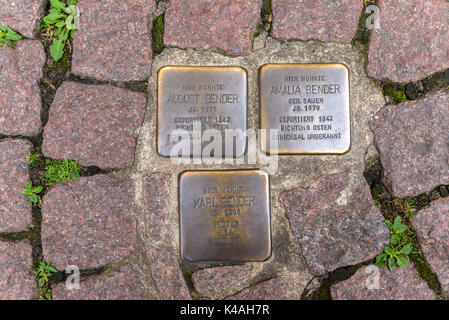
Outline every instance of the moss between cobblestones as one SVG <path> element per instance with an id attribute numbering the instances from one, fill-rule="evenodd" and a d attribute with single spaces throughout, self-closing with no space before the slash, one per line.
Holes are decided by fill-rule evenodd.
<path id="1" fill-rule="evenodd" d="M 145 80 L 139 81 L 128 82 L 124 84 L 125 88 L 126 88 L 132 91 L 142 93 L 147 93 L 147 79 L 143 79 Z"/>
<path id="2" fill-rule="evenodd" d="M 439 192 L 441 197 L 448 197 L 449 195 L 449 186 L 440 186 L 439 188 Z"/>
<path id="3" fill-rule="evenodd" d="M 272 0 L 264 0 L 262 5 L 261 12 L 261 16 L 260 20 L 251 36 L 251 41 L 252 41 L 262 33 L 262 32 L 271 30 L 272 18 Z"/>
<path id="4" fill-rule="evenodd" d="M 197 293 L 193 283 L 193 278 L 192 280 L 193 274 L 199 268 L 193 265 L 187 265 L 183 262 L 180 266 L 183 274 L 184 279 L 191 295 L 193 300 L 200 300 L 199 294 Z"/>
<path id="5" fill-rule="evenodd" d="M 443 297 L 444 295 L 440 284 L 436 276 L 432 271 L 425 260 L 418 254 L 413 253 L 410 255 L 411 261 L 412 261 L 414 266 L 417 270 L 420 275 L 427 283 L 432 290 L 436 292 L 439 296 Z M 416 241 L 415 245 L 419 245 Z M 421 252 L 421 249 L 419 249 L 419 252 Z"/>
<path id="6" fill-rule="evenodd" d="M 164 47 L 163 39 L 164 27 L 164 14 L 162 14 L 155 19 L 154 19 L 153 23 L 152 36 L 153 40 L 152 44 L 153 48 L 153 55 L 155 55 L 159 54 L 163 51 Z"/>
<path id="7" fill-rule="evenodd" d="M 366 27 L 366 20 L 369 15 L 371 15 L 371 13 L 366 14 L 366 8 L 367 6 L 375 4 L 375 1 L 364 1 L 364 6 L 363 6 L 359 21 L 355 35 L 352 41 L 352 44 L 355 45 L 359 44 L 365 47 L 368 45 L 370 38 L 372 30 L 368 30 Z"/>
<path id="8" fill-rule="evenodd" d="M 7 232 L 0 232 L 0 240 L 5 241 L 9 241 L 13 242 L 16 241 L 20 241 L 28 238 L 28 232 L 26 231 L 20 231 L 18 232 L 11 233 Z"/>
<path id="9" fill-rule="evenodd" d="M 383 89 L 384 95 L 391 97 L 393 99 L 394 103 L 399 103 L 404 101 L 408 99 L 404 91 L 404 87 L 400 85 L 396 85 L 386 84 L 388 85 L 384 85 Z"/>
<path id="10" fill-rule="evenodd" d="M 431 92 L 441 90 L 445 88 L 449 88 L 449 68 L 448 70 L 442 71 L 415 82 L 405 84 L 388 82 L 379 82 L 383 84 L 384 95 L 391 97 L 393 99 L 393 103 L 400 103 L 406 100 L 415 100 Z"/>

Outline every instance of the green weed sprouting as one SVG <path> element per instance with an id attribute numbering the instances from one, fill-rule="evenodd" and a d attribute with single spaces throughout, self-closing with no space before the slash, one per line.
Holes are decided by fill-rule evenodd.
<path id="1" fill-rule="evenodd" d="M 46 186 L 50 187 L 55 184 L 61 182 L 65 182 L 70 179 L 77 179 L 80 175 L 80 171 L 82 170 L 82 166 L 75 161 L 71 160 L 59 160 L 45 159 L 45 168 L 44 173 L 41 180 Z"/>
<path id="2" fill-rule="evenodd" d="M 376 258 L 376 265 L 379 267 L 387 266 L 392 271 L 396 266 L 403 267 L 407 266 L 410 261 L 409 254 L 411 254 L 413 250 L 413 245 L 410 236 L 407 234 L 408 228 L 407 226 L 401 223 L 401 217 L 397 216 L 392 223 L 386 219 L 385 222 L 390 231 L 390 245 L 385 247 L 383 252 L 379 254 Z"/>
<path id="3" fill-rule="evenodd" d="M 50 54 L 55 62 L 59 61 L 62 57 L 64 53 L 64 48 L 69 37 L 73 38 L 73 34 L 76 27 L 75 23 L 79 16 L 76 5 L 78 0 L 66 0 L 66 3 L 58 0 L 50 0 L 51 8 L 48 15 L 43 18 L 41 28 L 46 39 L 52 40 L 52 44 L 50 46 Z"/>
<path id="4" fill-rule="evenodd" d="M 15 49 L 15 45 L 14 41 L 16 41 L 22 39 L 22 36 L 9 28 L 8 25 L 4 24 L 0 24 L 0 45 L 2 45 L 6 44 Z"/>

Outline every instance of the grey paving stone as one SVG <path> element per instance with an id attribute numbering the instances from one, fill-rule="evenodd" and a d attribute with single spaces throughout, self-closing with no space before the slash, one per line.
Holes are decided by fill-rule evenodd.
<path id="1" fill-rule="evenodd" d="M 56 287 L 52 289 L 52 299 L 55 300 L 143 300 L 145 297 L 145 288 L 136 271 L 127 265 L 119 270 L 96 276 L 89 277 L 88 279 L 79 283 L 79 289 L 73 289 L 69 290 L 66 286 L 65 282 L 60 283 Z"/>
<path id="2" fill-rule="evenodd" d="M 30 154 L 32 149 L 32 143 L 26 140 L 16 139 L 8 139 L 6 140 L 0 140 L 0 232 L 15 232 L 24 230 L 28 227 L 32 220 L 31 213 L 31 205 L 22 191 L 25 185 L 30 179 L 28 161 L 25 157 Z"/>
<path id="3" fill-rule="evenodd" d="M 147 254 L 148 262 L 151 269 L 151 273 L 161 300 L 180 300 L 191 299 L 191 297 L 178 262 L 171 247 L 164 245 L 160 245 L 149 250 Z"/>
<path id="4" fill-rule="evenodd" d="M 37 283 L 32 271 L 32 248 L 30 244 L 25 242 L 13 243 L 0 241 L 0 289 L 2 293 L 0 296 L 0 300 L 25 300 L 36 299 L 39 295 Z"/>
<path id="5" fill-rule="evenodd" d="M 425 258 L 434 273 L 436 274 L 441 285 L 446 294 L 449 295 L 449 198 L 443 198 L 433 202 L 428 206 L 420 211 L 411 219 L 418 236 L 418 240 Z"/>
<path id="6" fill-rule="evenodd" d="M 104 169 L 113 168 L 124 168 L 133 164 L 136 141 L 134 134 L 135 130 L 140 126 L 143 120 L 146 105 L 146 101 L 143 94 L 108 85 L 88 85 L 69 81 L 63 83 L 57 92 L 50 109 L 48 122 L 45 127 L 42 147 L 42 151 L 45 156 L 57 159 L 70 159 L 78 161 L 82 166 L 97 166 Z"/>
<path id="7" fill-rule="evenodd" d="M 355 34 L 363 6 L 362 1 L 358 0 L 323 0 L 319 1 L 313 0 L 273 0 L 272 4 L 273 16 L 272 25 L 274 37 L 279 39 L 290 40 L 296 39 L 301 40 L 309 40 L 311 39 L 329 42 L 339 42 L 350 43 Z"/>
<path id="8" fill-rule="evenodd" d="M 6 45 L 0 46 L 0 135 L 19 136 L 34 136 L 39 134 L 41 126 L 41 110 L 42 106 L 40 89 L 38 83 L 43 74 L 41 69 L 45 63 L 46 59 L 44 48 L 39 41 L 29 40 L 16 41 L 16 48 L 14 49 Z"/>
<path id="9" fill-rule="evenodd" d="M 150 241 L 157 241 L 161 240 L 161 233 L 167 217 L 167 197 L 169 192 L 168 188 L 170 176 L 162 173 L 157 173 L 153 174 L 150 174 L 144 177 L 145 195 L 145 211 L 147 227 L 146 227 L 147 235 Z"/>
<path id="10" fill-rule="evenodd" d="M 42 225 L 41 229 L 43 254 L 45 260 L 59 270 L 65 270 L 68 265 L 75 265 L 81 269 L 94 268 L 115 262 L 127 256 L 133 251 L 136 241 L 136 221 L 131 213 L 132 191 L 129 178 L 119 179 L 100 174 L 92 177 L 85 177 L 54 185 L 43 198 L 42 213 Z"/>
<path id="11" fill-rule="evenodd" d="M 95 0 L 82 0 L 78 5 L 81 15 L 79 19 L 79 28 L 74 32 L 73 49 L 72 72 L 77 75 L 107 81 L 134 81 L 143 80 L 149 77 L 151 72 L 152 52 L 152 43 L 151 30 L 152 22 L 150 15 L 156 7 L 154 0 L 124 0 L 120 1 L 110 0 L 99 1 Z"/>
<path id="12" fill-rule="evenodd" d="M 38 34 L 37 29 L 40 24 L 39 20 L 44 16 L 46 1 L 44 0 L 8 0 L 1 3 L 0 20 L 0 24 L 6 24 L 13 30 L 28 38 L 36 38 L 37 34 Z"/>
<path id="13" fill-rule="evenodd" d="M 431 290 L 427 284 L 419 275 L 411 263 L 406 267 L 397 267 L 392 271 L 385 267 L 380 269 L 373 265 L 360 268 L 352 277 L 331 286 L 331 297 L 335 300 L 432 300 L 437 298 L 436 294 Z"/>
<path id="14" fill-rule="evenodd" d="M 408 101 L 397 105 L 387 106 L 378 111 L 371 123 L 371 128 L 374 133 L 376 146 L 379 151 L 381 160 L 384 170 L 384 176 L 383 181 L 395 197 L 415 196 L 425 192 L 429 192 L 441 184 L 449 184 L 449 125 L 449 115 L 447 111 L 449 104 L 449 89 L 428 93 L 424 98 L 414 101 Z"/>
<path id="15" fill-rule="evenodd" d="M 339 173 L 324 176 L 316 180 L 313 184 L 306 188 L 298 188 L 283 192 L 280 197 L 281 201 L 287 208 L 287 214 L 291 227 L 301 246 L 303 255 L 311 273 L 315 275 L 321 275 L 341 267 L 356 264 L 371 259 L 381 252 L 383 247 L 389 243 L 389 232 L 384 222 L 384 218 L 373 202 L 368 185 L 364 183 L 360 184 L 351 194 L 345 194 L 345 189 L 350 179 L 348 173 Z"/>
<path id="16" fill-rule="evenodd" d="M 251 274 L 252 268 L 252 264 L 244 264 L 246 265 L 227 266 L 201 269 L 193 274 L 192 280 L 196 290 L 202 295 L 208 297 L 213 297 L 221 294 L 243 281 Z"/>
<path id="17" fill-rule="evenodd" d="M 439 0 L 399 0 L 395 1 L 379 0 L 377 4 L 379 8 L 380 20 L 380 28 L 372 33 L 369 46 L 367 70 L 368 75 L 378 79 L 404 83 L 416 81 L 437 72 L 449 68 L 449 2 Z"/>
<path id="18" fill-rule="evenodd" d="M 260 19 L 262 0 L 198 0 L 192 1 L 176 0 L 172 0 L 165 14 L 164 44 L 169 47 L 190 48 L 194 48 L 208 50 L 214 49 L 219 50 L 231 55 L 248 55 L 252 49 L 252 36 Z"/>
<path id="19" fill-rule="evenodd" d="M 284 279 L 280 278 L 273 278 L 273 279 L 260 283 L 250 287 L 243 290 L 237 294 L 228 298 L 228 300 L 288 300 L 288 284 Z"/>

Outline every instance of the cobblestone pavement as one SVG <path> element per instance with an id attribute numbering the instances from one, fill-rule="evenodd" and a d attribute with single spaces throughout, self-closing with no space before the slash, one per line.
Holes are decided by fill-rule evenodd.
<path id="1" fill-rule="evenodd" d="M 0 0 L 0 22 L 23 35 L 14 48 L 0 44 L 0 287 L 2 299 L 289 299 L 448 299 L 449 290 L 449 2 L 440 0 L 377 0 L 379 29 L 368 30 L 373 2 L 356 0 L 279 0 L 120 0 L 78 0 L 82 16 L 62 59 L 56 63 L 50 57 L 49 41 L 38 32 L 39 21 L 51 8 L 45 0 Z M 158 71 L 166 65 L 199 66 L 242 66 L 248 73 L 248 128 L 259 129 L 259 68 L 266 63 L 343 63 L 350 71 L 351 149 L 344 155 L 286 155 L 279 158 L 274 171 L 267 155 L 260 155 L 258 163 L 207 164 L 177 163 L 157 154 L 157 101 Z M 187 170 L 261 168 L 270 171 L 270 193 L 272 256 L 264 262 L 215 264 L 209 263 L 194 264 L 181 260 L 178 191 L 178 175 Z M 392 221 L 401 215 L 407 241 L 413 244 L 406 267 L 375 267 L 376 258 L 395 237 L 383 220 Z M 81 165 L 80 174 L 58 183 L 49 183 L 45 174 L 52 162 L 73 159 Z M 81 280 L 79 289 L 70 290 L 66 267 L 80 268 Z M 43 261 L 56 269 L 47 282 L 39 283 L 37 270 Z M 34 202 L 22 192 L 28 181 L 43 187 Z"/>

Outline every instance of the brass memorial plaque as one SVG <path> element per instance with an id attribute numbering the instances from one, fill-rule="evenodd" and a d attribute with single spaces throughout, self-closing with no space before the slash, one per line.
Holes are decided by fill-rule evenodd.
<path id="1" fill-rule="evenodd" d="M 265 152 L 275 154 L 342 154 L 349 151 L 350 145 L 349 73 L 347 67 L 342 64 L 266 64 L 260 70 L 260 95 L 261 129 L 267 129 L 262 132 L 261 147 Z M 278 130 L 270 132 L 270 128 Z"/>
<path id="2" fill-rule="evenodd" d="M 184 260 L 191 262 L 228 262 L 261 261 L 268 259 L 271 254 L 271 241 L 269 187 L 269 178 L 266 172 L 259 170 L 227 170 L 223 171 L 186 171 L 180 175 L 179 186 L 181 255 Z"/>
<path id="3" fill-rule="evenodd" d="M 222 137 L 222 155 L 225 156 L 225 129 L 239 129 L 245 132 L 247 127 L 247 75 L 246 70 L 240 67 L 202 67 L 180 66 L 167 66 L 160 69 L 158 75 L 158 153 L 163 156 L 169 157 L 173 148 L 181 138 L 188 136 L 192 142 L 194 134 L 197 139 L 203 138 L 200 148 L 195 149 L 190 142 L 190 156 L 199 157 L 204 148 L 213 139 L 203 134 L 206 129 L 215 129 Z M 228 156 L 237 157 L 244 155 L 246 148 L 246 138 L 242 135 L 235 135 L 232 153 Z M 184 130 L 182 134 L 175 133 L 178 139 L 172 138 L 174 130 Z M 199 124 L 197 128 L 193 127 L 195 123 Z M 201 136 L 197 134 L 200 130 Z"/>

